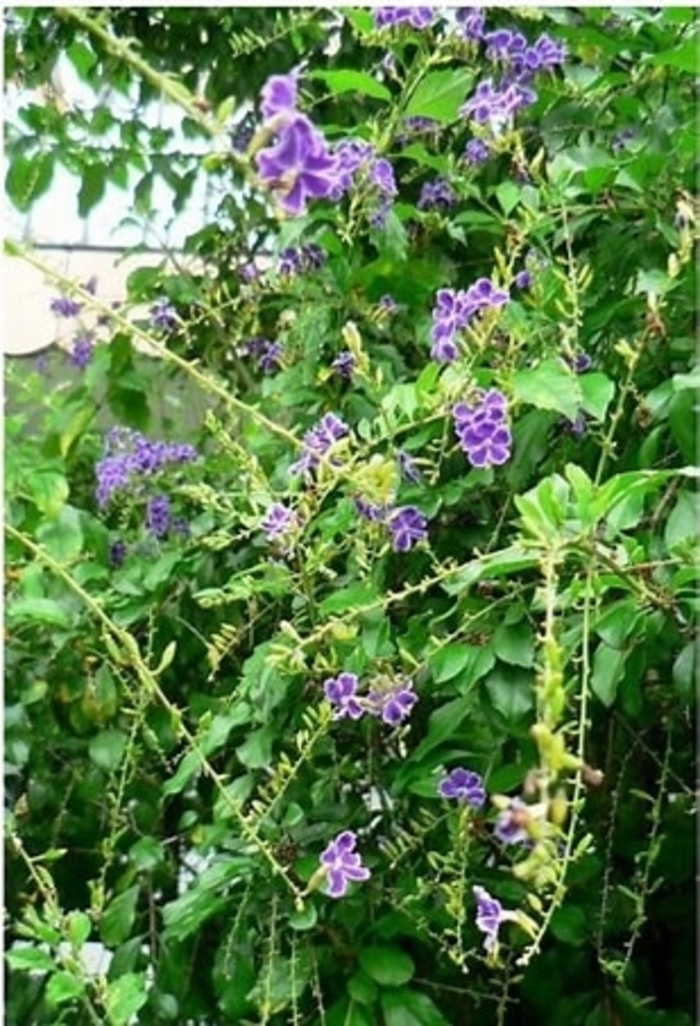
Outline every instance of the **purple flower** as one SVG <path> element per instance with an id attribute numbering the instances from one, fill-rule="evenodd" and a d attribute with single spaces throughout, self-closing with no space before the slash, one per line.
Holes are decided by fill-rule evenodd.
<path id="1" fill-rule="evenodd" d="M 413 691 L 412 682 L 404 683 L 400 682 L 393 685 L 389 690 L 371 691 L 368 696 L 371 714 L 379 716 L 387 724 L 391 726 L 398 726 L 409 716 L 413 707 L 418 700 L 418 696 Z"/>
<path id="2" fill-rule="evenodd" d="M 329 151 L 325 140 L 307 117 L 298 113 L 281 127 L 275 144 L 259 152 L 255 159 L 262 182 L 278 196 L 285 212 L 293 216 L 299 216 L 305 213 L 308 200 L 328 197 L 337 183 L 337 163 Z"/>
<path id="3" fill-rule="evenodd" d="M 149 475 L 172 463 L 178 464 L 192 461 L 197 458 L 197 451 L 189 444 L 171 444 L 163 442 L 152 442 L 139 433 L 126 428 L 116 427 L 107 432 L 105 443 L 105 455 L 95 466 L 97 481 L 96 499 L 100 507 L 105 507 L 117 491 L 126 490 L 136 478 L 142 475 Z"/>
<path id="4" fill-rule="evenodd" d="M 532 284 L 533 279 L 530 270 L 524 269 L 516 273 L 513 283 L 517 288 L 522 290 L 529 288 Z"/>
<path id="5" fill-rule="evenodd" d="M 505 921 L 516 918 L 512 912 L 504 912 L 500 902 L 492 897 L 483 887 L 475 886 L 472 890 L 477 902 L 476 923 L 477 928 L 486 934 L 484 945 L 487 952 L 493 951 L 498 943 L 498 934 L 501 924 Z"/>
<path id="6" fill-rule="evenodd" d="M 479 138 L 473 138 L 466 145 L 463 155 L 464 161 L 472 166 L 478 166 L 486 162 L 489 158 L 491 154 L 491 150 L 487 143 Z"/>
<path id="7" fill-rule="evenodd" d="M 149 531 L 157 538 L 161 538 L 167 535 L 170 524 L 170 504 L 167 496 L 161 494 L 150 499 L 147 505 L 146 516 L 146 524 Z"/>
<path id="8" fill-rule="evenodd" d="M 494 829 L 494 834 L 503 844 L 514 844 L 529 841 L 529 835 L 526 828 L 530 817 L 528 806 L 522 799 L 516 797 L 510 799 L 508 807 L 499 813 Z"/>
<path id="9" fill-rule="evenodd" d="M 76 367 L 82 370 L 89 364 L 92 358 L 94 346 L 92 333 L 86 332 L 75 337 L 72 351 L 70 355 L 70 361 Z"/>
<path id="10" fill-rule="evenodd" d="M 295 112 L 297 97 L 297 77 L 295 73 L 285 75 L 274 75 L 269 78 L 263 87 L 261 94 L 261 111 L 264 118 L 270 119 L 280 114 L 291 114 Z"/>
<path id="11" fill-rule="evenodd" d="M 374 9 L 374 21 L 377 29 L 391 28 L 403 24 L 407 24 L 416 29 L 422 29 L 431 25 L 434 18 L 434 12 L 432 8 L 422 7 L 405 8 L 395 7 L 379 7 Z"/>
<path id="12" fill-rule="evenodd" d="M 280 343 L 274 342 L 262 337 L 255 337 L 246 341 L 240 348 L 241 355 L 254 357 L 257 361 L 257 366 L 265 373 L 271 373 L 280 369 L 283 349 Z"/>
<path id="13" fill-rule="evenodd" d="M 404 552 L 410 550 L 417 542 L 427 539 L 428 535 L 427 528 L 427 519 L 416 507 L 408 506 L 396 509 L 386 522 L 392 537 L 392 548 L 396 551 Z"/>
<path id="14" fill-rule="evenodd" d="M 151 307 L 150 316 L 151 323 L 154 328 L 168 332 L 174 330 L 177 326 L 178 322 L 177 313 L 175 309 L 167 298 L 161 298 Z"/>
<path id="15" fill-rule="evenodd" d="M 58 296 L 51 300 L 49 309 L 59 317 L 70 318 L 77 316 L 80 312 L 83 304 L 66 296 Z"/>
<path id="16" fill-rule="evenodd" d="M 580 352 L 567 361 L 576 374 L 586 373 L 592 366 L 593 361 L 589 354 L 584 352 Z"/>
<path id="17" fill-rule="evenodd" d="M 369 170 L 369 180 L 376 186 L 383 197 L 390 198 L 397 194 L 397 190 L 393 168 L 390 162 L 384 158 L 377 158 L 372 163 Z"/>
<path id="18" fill-rule="evenodd" d="M 382 311 L 389 314 L 393 314 L 398 312 L 399 306 L 390 294 L 386 294 L 379 299 L 378 306 Z"/>
<path id="19" fill-rule="evenodd" d="M 433 319 L 431 357 L 441 362 L 453 362 L 457 357 L 459 351 L 454 337 L 466 327 L 474 316 L 490 308 L 497 308 L 508 302 L 509 296 L 507 291 L 496 288 L 489 279 L 480 278 L 466 290 L 439 289 L 436 296 L 437 301 L 432 313 Z"/>
<path id="20" fill-rule="evenodd" d="M 438 786 L 438 792 L 442 797 L 463 802 L 476 809 L 481 807 L 487 799 L 482 778 L 475 772 L 459 767 L 450 771 L 440 782 Z"/>
<path id="21" fill-rule="evenodd" d="M 432 182 L 427 182 L 423 184 L 417 206 L 422 210 L 440 209 L 447 210 L 457 202 L 457 198 L 448 181 L 443 177 L 439 177 Z"/>
<path id="22" fill-rule="evenodd" d="M 612 152 L 617 155 L 621 153 L 626 148 L 628 143 L 635 137 L 635 130 L 631 128 L 625 128 L 616 133 L 612 141 L 611 146 Z"/>
<path id="23" fill-rule="evenodd" d="M 339 674 L 337 678 L 329 678 L 324 683 L 324 691 L 327 699 L 334 706 L 333 719 L 349 717 L 354 720 L 361 718 L 365 710 L 356 696 L 358 677 L 352 673 L 344 672 Z"/>
<path id="24" fill-rule="evenodd" d="M 401 474 L 406 480 L 412 483 L 419 484 L 423 479 L 422 475 L 411 455 L 400 449 L 397 453 L 397 458 Z"/>
<path id="25" fill-rule="evenodd" d="M 361 497 L 355 497 L 354 502 L 357 512 L 365 519 L 371 522 L 376 522 L 381 523 L 385 521 L 388 510 L 387 506 L 373 504 Z"/>
<path id="26" fill-rule="evenodd" d="M 318 468 L 320 457 L 324 455 L 340 440 L 349 434 L 349 427 L 338 417 L 332 413 L 326 413 L 315 426 L 305 433 L 303 442 L 304 446 L 301 458 L 290 467 L 290 473 L 295 474 L 308 472 Z"/>
<path id="27" fill-rule="evenodd" d="M 478 389 L 471 404 L 459 403 L 454 406 L 452 412 L 455 423 L 455 429 L 460 445 L 472 466 L 476 468 L 485 468 L 505 463 L 510 457 L 511 453 L 512 436 L 507 425 L 507 401 L 505 396 L 497 390 L 483 391 Z"/>
<path id="28" fill-rule="evenodd" d="M 478 7 L 468 8 L 459 8 L 456 13 L 456 17 L 458 22 L 461 26 L 463 36 L 467 39 L 477 41 L 482 40 L 485 23 L 485 15 L 484 10 Z"/>
<path id="29" fill-rule="evenodd" d="M 331 365 L 338 375 L 340 377 L 346 380 L 351 380 L 356 364 L 355 356 L 348 349 L 340 353 L 334 360 Z"/>
<path id="30" fill-rule="evenodd" d="M 407 116 L 402 119 L 402 130 L 396 135 L 396 144 L 399 146 L 404 146 L 410 143 L 415 136 L 426 136 L 430 142 L 437 143 L 442 128 L 441 123 L 432 118 L 420 116 Z"/>
<path id="31" fill-rule="evenodd" d="M 530 52 L 534 52 L 537 58 L 537 65 L 538 69 L 551 69 L 565 62 L 567 54 L 565 45 L 553 39 L 545 34 L 542 34 L 531 49 Z"/>
<path id="32" fill-rule="evenodd" d="M 277 541 L 292 533 L 298 524 L 296 513 L 281 503 L 274 503 L 268 510 L 261 522 L 261 527 L 266 534 L 269 541 Z"/>
<path id="33" fill-rule="evenodd" d="M 257 267 L 254 262 L 251 261 L 241 266 L 238 270 L 239 277 L 243 282 L 248 284 L 251 283 L 260 277 L 261 272 Z"/>
<path id="34" fill-rule="evenodd" d="M 344 831 L 335 838 L 327 847 L 320 856 L 320 862 L 328 877 L 328 895 L 337 898 L 345 895 L 349 881 L 365 881 L 370 878 L 370 871 L 361 864 L 361 856 L 354 851 L 356 844 L 356 834 L 351 831 Z"/>
<path id="35" fill-rule="evenodd" d="M 121 540 L 117 540 L 109 544 L 108 556 L 108 560 L 111 567 L 116 568 L 120 567 L 124 563 L 127 553 L 127 545 Z"/>

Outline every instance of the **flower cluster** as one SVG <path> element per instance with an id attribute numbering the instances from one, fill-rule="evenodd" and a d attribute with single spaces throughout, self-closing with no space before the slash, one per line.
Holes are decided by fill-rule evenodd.
<path id="1" fill-rule="evenodd" d="M 256 336 L 245 341 L 238 350 L 241 355 L 254 358 L 257 363 L 257 367 L 265 373 L 273 373 L 281 368 L 282 348 L 281 343 L 273 342 L 263 337 Z"/>
<path id="2" fill-rule="evenodd" d="M 361 864 L 361 857 L 355 850 L 357 840 L 355 832 L 347 830 L 339 834 L 325 849 L 320 856 L 320 865 L 328 880 L 328 895 L 337 898 L 345 895 L 350 881 L 365 881 L 370 878 L 370 871 Z"/>
<path id="3" fill-rule="evenodd" d="M 85 331 L 75 336 L 71 353 L 70 358 L 71 363 L 80 370 L 85 369 L 92 359 L 94 347 L 94 333 Z"/>
<path id="4" fill-rule="evenodd" d="M 457 198 L 449 182 L 443 177 L 439 177 L 431 182 L 427 182 L 423 184 L 417 206 L 422 210 L 447 210 L 454 206 L 457 201 Z"/>
<path id="5" fill-rule="evenodd" d="M 512 437 L 507 421 L 507 399 L 500 391 L 492 389 L 487 392 L 478 389 L 471 403 L 457 403 L 452 409 L 459 444 L 466 454 L 471 465 L 476 468 L 486 468 L 505 463 L 511 456 Z"/>
<path id="6" fill-rule="evenodd" d="M 104 456 L 95 466 L 97 480 L 96 499 L 99 506 L 103 509 L 117 492 L 129 489 L 138 479 L 152 475 L 168 465 L 188 463 L 197 458 L 197 451 L 190 444 L 173 444 L 160 441 L 150 441 L 137 431 L 116 426 L 107 433 Z"/>
<path id="7" fill-rule="evenodd" d="M 456 13 L 456 17 L 460 32 L 463 37 L 468 40 L 477 42 L 481 40 L 483 36 L 485 25 L 485 13 L 483 9 L 478 7 L 470 7 L 466 8 L 459 8 Z"/>
<path id="8" fill-rule="evenodd" d="M 487 143 L 480 138 L 472 138 L 466 145 L 462 158 L 466 163 L 473 167 L 476 167 L 486 162 L 491 157 L 491 149 Z"/>
<path id="9" fill-rule="evenodd" d="M 273 542 L 286 541 L 298 526 L 298 519 L 296 514 L 293 510 L 281 503 L 272 503 L 261 522 L 261 527 L 266 534 L 269 541 Z"/>
<path id="10" fill-rule="evenodd" d="M 393 168 L 389 161 L 378 156 L 375 147 L 369 143 L 354 139 L 341 141 L 334 150 L 334 155 L 337 161 L 338 170 L 336 183 L 330 194 L 331 199 L 338 200 L 353 187 L 365 186 L 378 202 L 370 217 L 371 224 L 378 225 L 383 223 L 391 207 L 392 199 L 398 194 Z"/>
<path id="11" fill-rule="evenodd" d="M 409 551 L 415 544 L 428 538 L 427 519 L 423 513 L 413 506 L 394 507 L 390 505 L 379 505 L 372 503 L 360 497 L 354 499 L 357 511 L 363 518 L 373 522 L 383 524 L 389 532 L 393 550 L 399 552 Z"/>
<path id="12" fill-rule="evenodd" d="M 457 767 L 449 772 L 440 782 L 438 786 L 438 793 L 445 798 L 467 804 L 476 809 L 481 807 L 487 798 L 482 778 L 477 773 L 463 768 Z"/>
<path id="13" fill-rule="evenodd" d="M 310 243 L 299 247 L 287 247 L 280 252 L 277 270 L 280 275 L 285 276 L 300 274 L 319 269 L 323 266 L 327 258 L 325 250 L 320 246 L 314 243 Z"/>
<path id="14" fill-rule="evenodd" d="M 324 694 L 333 707 L 333 714 L 335 719 L 349 718 L 357 721 L 365 714 L 382 719 L 387 725 L 398 726 L 408 717 L 418 698 L 414 692 L 412 682 L 400 680 L 377 681 L 372 689 L 364 696 L 356 694 L 360 682 L 354 673 L 342 672 L 335 678 L 329 678 L 324 683 Z"/>
<path id="15" fill-rule="evenodd" d="M 534 103 L 538 96 L 531 86 L 537 72 L 552 70 L 563 64 L 566 54 L 564 46 L 545 34 L 541 35 L 534 44 L 529 45 L 523 33 L 506 29 L 484 32 L 484 19 L 482 10 L 474 9 L 473 14 L 459 18 L 465 37 L 485 44 L 485 58 L 503 71 L 503 77 L 496 83 L 489 77 L 478 83 L 475 93 L 463 106 L 460 113 L 487 127 L 496 136 L 511 124 L 517 111 Z"/>
<path id="16" fill-rule="evenodd" d="M 315 470 L 318 466 L 322 457 L 326 455 L 335 445 L 339 441 L 349 434 L 349 428 L 342 419 L 332 413 L 326 413 L 315 426 L 305 433 L 303 441 L 303 450 L 301 458 L 290 467 L 290 474 L 307 474 Z"/>
<path id="17" fill-rule="evenodd" d="M 337 161 L 330 151 L 324 137 L 307 117 L 296 110 L 297 80 L 295 74 L 284 76 L 272 76 L 263 87 L 261 109 L 267 128 L 274 138 L 274 144 L 256 153 L 255 161 L 261 181 L 279 201 L 283 211 L 290 216 L 300 216 L 305 213 L 308 200 L 328 197 L 336 184 Z"/>
<path id="18" fill-rule="evenodd" d="M 399 7 L 378 7 L 373 10 L 375 26 L 378 29 L 388 29 L 405 24 L 419 30 L 429 27 L 434 19 L 434 8 L 422 7 L 403 8 Z"/>
<path id="19" fill-rule="evenodd" d="M 431 356 L 441 362 L 451 362 L 457 359 L 458 353 L 456 338 L 459 332 L 466 328 L 474 316 L 488 309 L 501 307 L 509 301 L 508 291 L 496 288 L 489 279 L 481 278 L 466 290 L 441 289 L 437 292 L 436 303 L 432 313 L 433 321 L 431 332 L 432 345 Z"/>
<path id="20" fill-rule="evenodd" d="M 157 538 L 161 538 L 166 536 L 171 524 L 171 519 L 170 502 L 166 495 L 160 494 L 149 499 L 146 510 L 146 524 L 148 529 L 153 536 Z"/>
<path id="21" fill-rule="evenodd" d="M 351 379 L 356 367 L 356 359 L 353 353 L 348 350 L 344 350 L 334 359 L 331 365 L 333 369 L 341 379 L 347 380 Z"/>

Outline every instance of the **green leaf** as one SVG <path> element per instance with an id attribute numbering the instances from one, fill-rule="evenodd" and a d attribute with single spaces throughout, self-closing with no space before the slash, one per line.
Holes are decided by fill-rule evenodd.
<path id="1" fill-rule="evenodd" d="M 413 753 L 413 759 L 418 763 L 424 756 L 450 738 L 458 731 L 462 722 L 474 709 L 474 699 L 470 696 L 458 698 L 443 705 L 432 713 L 430 717 L 426 736 Z"/>
<path id="2" fill-rule="evenodd" d="M 166 937 L 178 941 L 184 940 L 199 930 L 203 923 L 222 910 L 231 900 L 230 889 L 236 886 L 250 875 L 250 860 L 242 857 L 222 857 L 211 865 L 200 871 L 193 886 L 179 897 L 165 905 L 162 911 L 166 931 Z"/>
<path id="3" fill-rule="evenodd" d="M 83 982 L 70 973 L 63 971 L 57 971 L 49 980 L 46 989 L 46 998 L 50 1005 L 56 1005 L 79 998 L 85 993 L 85 986 Z"/>
<path id="4" fill-rule="evenodd" d="M 85 218 L 104 196 L 107 179 L 105 164 L 88 164 L 83 166 L 81 178 L 81 184 L 78 194 L 78 213 L 81 218 Z"/>
<path id="5" fill-rule="evenodd" d="M 463 68 L 456 70 L 440 70 L 431 72 L 419 82 L 409 99 L 404 111 L 404 116 L 418 116 L 429 117 L 443 123 L 449 123 L 457 117 L 459 109 L 465 101 L 466 95 L 474 80 L 474 73 Z"/>
<path id="6" fill-rule="evenodd" d="M 250 769 L 260 769 L 270 766 L 272 759 L 272 749 L 273 743 L 276 739 L 276 730 L 271 726 L 266 726 L 252 732 L 244 743 L 236 749 L 236 754 L 241 763 Z"/>
<path id="7" fill-rule="evenodd" d="M 526 668 L 533 667 L 535 659 L 535 645 L 534 633 L 527 621 L 522 620 L 513 624 L 502 623 L 497 627 L 492 640 L 492 647 L 497 657 L 506 663 Z"/>
<path id="8" fill-rule="evenodd" d="M 398 990 L 384 992 L 381 996 L 381 1003 L 385 1026 L 451 1026 L 431 999 L 423 993 L 407 988 L 402 988 Z"/>
<path id="9" fill-rule="evenodd" d="M 532 369 L 517 371 L 513 376 L 512 382 L 514 395 L 519 401 L 533 405 L 540 409 L 557 411 L 570 420 L 574 420 L 583 402 L 583 397 L 579 378 L 561 360 L 549 359 Z"/>
<path id="10" fill-rule="evenodd" d="M 69 486 L 64 474 L 54 469 L 38 467 L 33 469 L 27 483 L 29 491 L 38 509 L 48 517 L 53 517 L 57 515 L 67 500 L 69 493 Z"/>
<path id="11" fill-rule="evenodd" d="M 105 1002 L 109 1026 L 127 1026 L 132 1021 L 132 1017 L 143 1007 L 148 999 L 148 995 L 146 987 L 146 973 L 140 972 L 125 974 L 109 982 L 106 995 Z"/>
<path id="12" fill-rule="evenodd" d="M 521 188 L 514 182 L 506 180 L 500 183 L 495 190 L 498 201 L 506 218 L 513 211 L 520 201 L 521 197 Z"/>
<path id="13" fill-rule="evenodd" d="M 682 546 L 689 542 L 697 542 L 700 522 L 700 493 L 681 490 L 678 495 L 676 501 L 668 519 L 664 533 L 664 540 L 667 547 L 672 550 L 677 546 Z"/>
<path id="14" fill-rule="evenodd" d="M 628 651 L 613 648 L 601 642 L 595 651 L 591 679 L 591 687 L 593 692 L 606 707 L 610 707 L 614 702 L 617 695 L 618 686 L 623 676 Z"/>
<path id="15" fill-rule="evenodd" d="M 54 159 L 52 154 L 40 152 L 31 156 L 21 155 L 15 156 L 10 165 L 5 182 L 6 191 L 14 206 L 23 213 L 28 212 L 38 198 L 47 191 L 52 181 L 54 169 Z"/>
<path id="16" fill-rule="evenodd" d="M 311 901 L 307 901 L 302 909 L 293 911 L 289 917 L 289 924 L 291 928 L 297 931 L 306 931 L 312 929 L 316 924 L 318 920 L 318 912 L 316 907 Z"/>
<path id="17" fill-rule="evenodd" d="M 140 889 L 139 885 L 135 884 L 113 899 L 104 911 L 99 924 L 99 931 L 102 942 L 109 947 L 115 947 L 127 940 L 130 935 L 136 914 L 136 910 Z"/>
<path id="18" fill-rule="evenodd" d="M 471 657 L 471 647 L 464 644 L 451 644 L 440 649 L 429 658 L 429 665 L 433 679 L 437 683 L 442 683 L 456 677 L 468 663 Z"/>
<path id="19" fill-rule="evenodd" d="M 635 627 L 642 616 L 642 612 L 639 608 L 636 599 L 629 598 L 616 602 L 604 610 L 594 626 L 595 633 L 608 645 L 612 648 L 619 649 L 623 648 L 628 639 L 634 632 Z"/>
<path id="20" fill-rule="evenodd" d="M 32 621 L 62 628 L 69 628 L 72 623 L 72 618 L 62 604 L 52 599 L 36 597 L 15 599 L 8 605 L 7 615 L 10 622 Z"/>
<path id="21" fill-rule="evenodd" d="M 698 678 L 697 671 L 699 651 L 697 641 L 690 641 L 681 651 L 673 663 L 672 678 L 675 692 L 681 700 L 687 703 L 692 703 L 696 695 Z"/>
<path id="22" fill-rule="evenodd" d="M 358 971 L 349 979 L 347 987 L 347 991 L 351 998 L 360 1004 L 372 1004 L 376 999 L 378 993 L 378 989 L 376 984 L 372 978 L 362 971 Z"/>
<path id="23" fill-rule="evenodd" d="M 578 376 L 578 381 L 582 395 L 582 409 L 599 421 L 604 421 L 608 408 L 614 397 L 616 389 L 615 383 L 604 374 L 599 372 L 587 372 Z"/>
<path id="24" fill-rule="evenodd" d="M 411 957 L 397 948 L 386 946 L 371 946 L 362 949 L 359 955 L 360 964 L 369 977 L 382 986 L 390 986 L 397 987 L 409 981 L 415 973 L 415 967 Z"/>
<path id="25" fill-rule="evenodd" d="M 81 525 L 81 512 L 70 505 L 65 505 L 58 511 L 58 515 L 50 521 L 41 524 L 37 530 L 36 535 L 38 541 L 54 559 L 60 562 L 67 562 L 75 559 L 81 553 L 83 546 L 83 533 Z"/>
<path id="26" fill-rule="evenodd" d="M 326 84 L 331 92 L 336 95 L 348 92 L 358 93 L 387 102 L 392 100 L 391 92 L 371 75 L 365 72 L 347 69 L 335 69 L 331 71 L 315 71 L 309 74 L 308 78 L 322 81 Z"/>
<path id="27" fill-rule="evenodd" d="M 147 836 L 141 838 L 130 847 L 129 852 L 129 858 L 134 868 L 137 872 L 152 872 L 158 865 L 164 861 L 164 849 L 162 843 L 155 837 Z"/>
<path id="28" fill-rule="evenodd" d="M 56 959 L 41 949 L 29 947 L 16 947 L 6 952 L 5 957 L 10 968 L 21 971 L 54 972 L 56 968 Z"/>
<path id="29" fill-rule="evenodd" d="M 114 729 L 110 729 L 101 732 L 90 741 L 89 748 L 89 756 L 95 765 L 107 772 L 115 771 L 121 762 L 126 746 L 128 738 L 124 732 Z"/>
<path id="30" fill-rule="evenodd" d="M 533 684 L 532 675 L 519 668 L 511 668 L 503 666 L 497 666 L 486 679 L 485 683 L 490 703 L 505 720 L 512 724 L 521 719 L 531 711 L 534 705 Z"/>
<path id="31" fill-rule="evenodd" d="M 565 944 L 578 947 L 582 946 L 588 940 L 590 925 L 590 919 L 583 909 L 577 906 L 564 906 L 557 909 L 552 916 L 551 925 L 552 934 L 559 940 Z"/>
<path id="32" fill-rule="evenodd" d="M 348 613 L 359 608 L 371 605 L 377 601 L 378 595 L 373 587 L 358 582 L 335 592 L 320 603 L 319 610 L 323 616 L 339 612 Z"/>
<path id="33" fill-rule="evenodd" d="M 672 67 L 696 76 L 700 75 L 700 65 L 698 57 L 700 50 L 700 38 L 694 33 L 677 47 L 659 52 L 645 58 L 645 62 L 657 66 Z"/>
<path id="34" fill-rule="evenodd" d="M 75 910 L 67 916 L 67 934 L 72 945 L 77 949 L 81 949 L 88 939 L 92 930 L 92 924 L 90 919 L 85 913 Z"/>

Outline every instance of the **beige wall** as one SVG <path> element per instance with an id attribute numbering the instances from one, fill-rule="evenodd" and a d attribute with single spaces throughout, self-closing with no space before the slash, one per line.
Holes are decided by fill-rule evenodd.
<path id="1" fill-rule="evenodd" d="M 3 354 L 8 355 L 28 355 L 55 343 L 70 348 L 77 324 L 76 320 L 57 318 L 50 310 L 51 300 L 60 292 L 55 286 L 45 280 L 42 274 L 20 257 L 3 256 L 4 309 L 3 314 Z M 39 258 L 62 274 L 83 284 L 94 274 L 97 279 L 97 297 L 105 303 L 124 299 L 126 278 L 136 267 L 158 266 L 164 257 L 161 253 L 153 252 L 124 258 L 120 253 L 103 250 L 66 249 L 57 247 L 37 250 Z M 86 313 L 84 320 L 85 327 L 90 327 L 96 316 L 92 313 Z"/>

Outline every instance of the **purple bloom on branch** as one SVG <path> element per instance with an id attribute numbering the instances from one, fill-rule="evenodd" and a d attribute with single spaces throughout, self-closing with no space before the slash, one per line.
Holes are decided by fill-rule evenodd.
<path id="1" fill-rule="evenodd" d="M 459 403 L 454 406 L 452 411 L 459 443 L 472 466 L 476 468 L 484 468 L 505 463 L 510 458 L 511 452 L 512 437 L 507 424 L 507 398 L 497 390 L 484 391 L 479 389 L 472 404 Z"/>
<path id="2" fill-rule="evenodd" d="M 170 504 L 166 495 L 158 495 L 149 500 L 146 512 L 146 524 L 149 531 L 157 538 L 161 538 L 167 535 L 170 525 Z"/>
<path id="3" fill-rule="evenodd" d="M 266 534 L 269 541 L 278 541 L 288 535 L 295 529 L 298 524 L 297 518 L 295 512 L 284 505 L 280 503 L 274 503 L 268 510 L 261 522 L 260 526 Z"/>
<path id="4" fill-rule="evenodd" d="M 304 434 L 304 448 L 301 458 L 290 467 L 290 474 L 306 473 L 317 468 L 320 461 L 320 457 L 326 454 L 336 443 L 349 434 L 349 427 L 338 417 L 332 413 L 326 413 L 315 426 Z"/>
<path id="5" fill-rule="evenodd" d="M 442 797 L 452 800 L 456 800 L 467 804 L 476 809 L 481 807 L 485 803 L 486 795 L 482 778 L 475 772 L 458 767 L 449 772 L 440 782 L 438 786 L 438 792 Z"/>
<path id="6" fill-rule="evenodd" d="M 355 356 L 348 350 L 340 353 L 334 360 L 331 366 L 342 379 L 351 380 L 356 364 Z"/>
<path id="7" fill-rule="evenodd" d="M 51 300 L 49 309 L 59 317 L 70 318 L 77 316 L 80 312 L 83 304 L 66 296 L 58 296 Z"/>
<path id="8" fill-rule="evenodd" d="M 516 918 L 513 913 L 504 911 L 500 902 L 492 897 L 483 887 L 475 886 L 473 892 L 477 902 L 476 925 L 479 930 L 486 934 L 484 941 L 484 946 L 487 952 L 493 951 L 498 943 L 498 933 L 502 922 Z"/>
<path id="9" fill-rule="evenodd" d="M 528 805 L 522 799 L 515 797 L 510 800 L 508 807 L 499 813 L 494 829 L 494 834 L 503 844 L 514 844 L 529 841 L 529 836 L 526 826 L 529 819 Z"/>
<path id="10" fill-rule="evenodd" d="M 127 545 L 121 540 L 117 540 L 109 544 L 108 560 L 111 567 L 118 568 L 123 564 L 127 554 Z"/>
<path id="11" fill-rule="evenodd" d="M 470 7 L 466 8 L 459 8 L 456 13 L 456 18 L 462 29 L 462 33 L 465 38 L 474 41 L 479 41 L 482 39 L 485 25 L 485 14 L 484 10 L 478 7 Z"/>
<path id="12" fill-rule="evenodd" d="M 533 281 L 531 271 L 525 269 L 518 272 L 515 276 L 513 283 L 518 289 L 526 289 L 531 286 Z"/>
<path id="13" fill-rule="evenodd" d="M 156 301 L 156 303 L 151 307 L 150 316 L 151 323 L 154 328 L 168 332 L 174 330 L 177 326 L 178 322 L 177 313 L 175 309 L 167 298 L 163 297 Z"/>
<path id="14" fill-rule="evenodd" d="M 477 138 L 473 138 L 466 145 L 463 155 L 464 161 L 472 166 L 478 166 L 486 162 L 491 155 L 490 147 L 481 139 Z"/>
<path id="15" fill-rule="evenodd" d="M 374 715 L 380 716 L 382 721 L 391 726 L 398 726 L 409 716 L 413 707 L 418 700 L 418 696 L 414 693 L 412 682 L 403 683 L 399 682 L 387 691 L 372 691 L 367 697 Z"/>
<path id="16" fill-rule="evenodd" d="M 337 183 L 337 162 L 330 153 L 325 140 L 307 117 L 297 114 L 279 129 L 276 144 L 259 152 L 255 158 L 261 180 L 278 197 L 285 212 L 293 216 L 299 216 L 305 213 L 308 200 L 328 197 Z"/>
<path id="17" fill-rule="evenodd" d="M 416 29 L 423 29 L 432 24 L 434 17 L 434 12 L 432 8 L 422 7 L 403 8 L 399 7 L 379 7 L 374 9 L 374 21 L 377 29 L 391 28 L 403 24 L 407 24 Z"/>
<path id="18" fill-rule="evenodd" d="M 403 477 L 409 482 L 417 484 L 421 483 L 423 477 L 415 462 L 411 456 L 403 450 L 397 451 L 397 457 L 400 471 Z"/>
<path id="19" fill-rule="evenodd" d="M 355 833 L 351 831 L 344 831 L 335 838 L 327 847 L 320 856 L 320 862 L 328 877 L 328 895 L 337 898 L 345 895 L 350 881 L 365 881 L 370 878 L 370 871 L 361 864 L 361 856 L 354 851 L 357 839 Z"/>
<path id="20" fill-rule="evenodd" d="M 274 75 L 269 78 L 263 87 L 261 94 L 261 111 L 265 119 L 270 119 L 280 114 L 291 114 L 295 112 L 297 97 L 297 76 L 292 73 L 287 75 Z"/>
<path id="21" fill-rule="evenodd" d="M 75 337 L 72 351 L 70 355 L 70 360 L 73 365 L 81 370 L 86 368 L 92 358 L 94 346 L 91 333 L 87 332 L 79 335 Z"/>
<path id="22" fill-rule="evenodd" d="M 337 678 L 329 678 L 324 683 L 324 692 L 327 699 L 334 707 L 334 720 L 348 717 L 354 720 L 361 718 L 365 710 L 356 696 L 358 677 L 352 673 L 344 672 L 339 674 Z"/>
<path id="23" fill-rule="evenodd" d="M 415 506 L 398 507 L 387 520 L 387 525 L 392 536 L 392 548 L 396 551 L 404 552 L 410 550 L 416 543 L 424 540 L 428 537 L 426 517 Z"/>
<path id="24" fill-rule="evenodd" d="M 432 182 L 427 182 L 423 184 L 417 206 L 422 210 L 440 209 L 447 210 L 457 202 L 457 198 L 448 181 L 444 177 L 439 177 Z"/>

